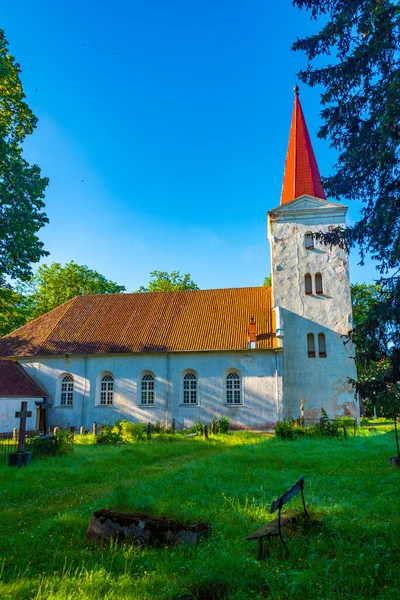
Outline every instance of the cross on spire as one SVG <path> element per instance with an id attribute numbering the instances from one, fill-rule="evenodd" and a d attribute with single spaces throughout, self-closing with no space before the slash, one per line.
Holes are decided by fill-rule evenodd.
<path id="1" fill-rule="evenodd" d="M 295 85 L 294 90 L 295 98 L 286 160 L 281 198 L 281 204 L 284 204 L 305 194 L 319 198 L 326 199 L 324 191 L 322 187 L 319 171 L 313 150 L 299 98 L 299 87 Z"/>

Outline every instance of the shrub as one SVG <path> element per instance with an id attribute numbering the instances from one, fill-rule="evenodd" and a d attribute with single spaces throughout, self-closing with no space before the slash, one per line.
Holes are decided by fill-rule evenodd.
<path id="1" fill-rule="evenodd" d="M 320 429 L 321 435 L 328 437 L 335 437 L 339 436 L 339 423 L 330 420 L 325 410 L 321 408 L 322 415 L 320 421 Z"/>
<path id="2" fill-rule="evenodd" d="M 334 420 L 333 422 L 338 425 L 339 428 L 344 427 L 349 430 L 353 432 L 355 430 L 356 432 L 359 426 L 355 419 L 351 417 L 345 416 Z"/>
<path id="3" fill-rule="evenodd" d="M 190 430 L 191 432 L 201 434 L 203 431 L 204 424 L 200 421 L 196 421 Z"/>
<path id="4" fill-rule="evenodd" d="M 102 426 L 100 434 L 97 437 L 96 443 L 101 444 L 111 444 L 119 442 L 123 442 L 132 443 L 146 439 L 146 424 L 138 422 L 134 423 L 126 420 L 121 420 L 112 425 L 108 425 Z"/>
<path id="5" fill-rule="evenodd" d="M 102 426 L 100 433 L 97 435 L 96 444 L 110 444 L 115 443 L 121 441 L 120 437 L 119 430 L 116 430 L 115 426 L 110 425 Z"/>
<path id="6" fill-rule="evenodd" d="M 146 439 L 146 425 L 139 422 L 134 423 L 124 420 L 119 423 L 120 433 L 120 441 L 129 443 L 141 441 Z"/>
<path id="7" fill-rule="evenodd" d="M 230 421 L 227 416 L 222 415 L 218 421 L 214 415 L 213 420 L 211 427 L 212 428 L 214 424 L 215 432 L 216 433 L 226 434 L 228 431 L 230 427 Z"/>
<path id="8" fill-rule="evenodd" d="M 295 422 L 292 425 L 295 436 L 301 436 L 305 435 L 306 431 L 306 429 Z"/>
<path id="9" fill-rule="evenodd" d="M 288 439 L 294 439 L 296 435 L 296 433 L 295 429 L 293 425 L 290 421 L 284 420 L 283 421 L 279 421 L 275 424 L 275 428 L 274 426 L 276 436 L 281 438 Z"/>
<path id="10" fill-rule="evenodd" d="M 27 445 L 27 450 L 32 451 L 33 457 L 44 456 L 48 456 L 63 455 L 71 453 L 73 450 L 73 435 L 61 429 L 57 435 L 50 434 L 48 435 L 38 436 L 31 439 Z"/>
<path id="11" fill-rule="evenodd" d="M 217 429 L 219 432 L 220 433 L 224 434 L 228 432 L 230 425 L 230 420 L 225 416 L 221 416 L 219 420 L 218 422 L 217 420 Z"/>
<path id="12" fill-rule="evenodd" d="M 330 420 L 325 410 L 321 407 L 321 413 L 322 415 L 318 423 L 308 426 L 305 431 L 310 437 L 330 437 L 328 438 L 338 437 L 340 434 L 340 423 L 334 420 Z"/>
<path id="13" fill-rule="evenodd" d="M 305 432 L 308 436 L 313 437 L 321 437 L 321 428 L 319 424 L 313 424 L 306 427 Z"/>
<path id="14" fill-rule="evenodd" d="M 152 432 L 155 433 L 161 434 L 168 433 L 174 433 L 172 427 L 168 426 L 166 422 L 157 421 L 152 427 Z"/>

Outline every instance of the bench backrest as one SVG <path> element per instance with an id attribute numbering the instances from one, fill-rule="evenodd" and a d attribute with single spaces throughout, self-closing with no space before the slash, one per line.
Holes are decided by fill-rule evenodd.
<path id="1" fill-rule="evenodd" d="M 303 490 L 304 484 L 304 477 L 300 477 L 300 479 L 278 498 L 271 503 L 270 513 L 273 513 L 280 508 L 292 498 L 300 491 Z"/>

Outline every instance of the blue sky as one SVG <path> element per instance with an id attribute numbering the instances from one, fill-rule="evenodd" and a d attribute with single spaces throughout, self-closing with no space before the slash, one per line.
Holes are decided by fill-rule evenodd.
<path id="1" fill-rule="evenodd" d="M 22 68 L 21 76 L 28 103 L 40 120 L 36 131 L 25 144 L 25 155 L 30 162 L 36 162 L 50 181 L 46 196 L 46 210 L 51 222 L 39 234 L 50 254 L 46 261 L 84 263 L 132 291 L 148 283 L 150 270 L 189 272 L 200 288 L 258 286 L 271 271 L 266 229 L 266 212 L 279 204 L 292 107 L 295 72 L 306 66 L 305 56 L 291 51 L 291 42 L 318 29 L 316 23 L 286 0 L 277 2 L 234 0 L 191 2 L 184 0 L 113 1 L 73 0 L 63 4 L 50 0 L 15 0 L 2 8 L 2 23 L 12 53 Z M 300 97 L 321 173 L 328 176 L 336 157 L 325 142 L 315 137 L 320 124 L 319 90 L 300 87 Z M 379 276 L 371 264 L 360 268 L 357 252 L 352 253 L 350 263 L 352 282 L 370 282 Z M 357 208 L 349 207 L 349 222 L 357 220 Z"/>

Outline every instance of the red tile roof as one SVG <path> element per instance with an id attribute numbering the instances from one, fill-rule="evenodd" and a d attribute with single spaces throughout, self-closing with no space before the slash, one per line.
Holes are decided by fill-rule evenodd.
<path id="1" fill-rule="evenodd" d="M 219 350 L 244 350 L 248 348 L 248 327 L 250 318 L 254 317 L 257 327 L 257 348 L 272 349 L 277 347 L 272 308 L 271 287 L 243 288 L 126 294 L 79 296 L 0 339 L 0 357 L 45 356 L 62 355 L 155 352 L 206 351 Z"/>
<path id="2" fill-rule="evenodd" d="M 326 199 L 324 191 L 322 187 L 320 175 L 301 106 L 298 96 L 298 92 L 295 87 L 295 98 L 285 167 L 281 198 L 280 204 L 284 204 L 293 200 L 305 194 L 319 198 Z"/>
<path id="3" fill-rule="evenodd" d="M 0 397 L 25 397 L 29 398 L 34 397 L 39 397 L 43 398 L 46 394 L 40 388 L 31 378 L 18 363 L 6 360 L 0 360 Z"/>

